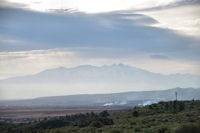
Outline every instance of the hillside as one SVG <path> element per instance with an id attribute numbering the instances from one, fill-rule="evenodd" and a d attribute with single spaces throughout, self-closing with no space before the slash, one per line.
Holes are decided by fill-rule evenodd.
<path id="1" fill-rule="evenodd" d="M 0 91 L 5 93 L 0 98 L 1 100 L 16 99 L 26 99 L 40 97 L 53 96 L 68 95 L 89 94 L 116 93 L 134 91 L 166 90 L 165 89 L 180 87 L 181 88 L 200 88 L 200 75 L 185 74 L 181 74 L 165 75 L 151 72 L 141 69 L 134 67 L 121 64 L 116 65 L 102 66 L 100 67 L 88 65 L 80 66 L 72 68 L 67 68 L 61 67 L 53 69 L 46 70 L 36 74 L 19 77 L 16 77 L 3 80 L 0 80 Z"/>
<path id="2" fill-rule="evenodd" d="M 132 109 L 119 112 L 110 112 L 104 111 L 98 114 L 93 113 L 81 114 L 74 115 L 56 118 L 45 119 L 37 121 L 30 123 L 18 124 L 0 123 L 0 129 L 2 133 L 10 132 L 15 133 L 23 132 L 24 133 L 69 133 L 130 133 L 200 133 L 200 101 L 192 101 L 179 101 L 161 102 L 157 104 L 154 104 L 142 107 L 135 107 Z"/>
<path id="3" fill-rule="evenodd" d="M 172 89 L 165 90 L 149 91 L 142 91 L 130 92 L 118 93 L 104 94 L 76 95 L 62 96 L 44 97 L 32 99 L 20 100 L 4 101 L 0 101 L 0 107 L 3 106 L 7 107 L 8 106 L 14 106 L 36 107 L 52 106 L 50 107 L 77 106 L 128 106 L 143 105 L 147 105 L 152 103 L 156 103 L 160 101 L 170 101 L 175 99 L 175 92 L 179 93 L 178 94 L 178 99 L 181 100 L 190 100 L 194 99 L 196 100 L 200 100 L 200 88 L 174 88 Z"/>

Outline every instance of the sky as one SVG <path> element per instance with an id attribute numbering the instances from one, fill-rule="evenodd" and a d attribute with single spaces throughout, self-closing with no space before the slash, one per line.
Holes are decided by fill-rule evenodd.
<path id="1" fill-rule="evenodd" d="M 198 0 L 115 0 L 36 0 L 0 0 L 0 79 L 5 79 L 11 77 L 33 74 L 40 72 L 44 70 L 63 66 L 68 68 L 83 65 L 91 65 L 98 66 L 116 64 L 122 63 L 128 65 L 144 69 L 152 72 L 166 74 L 184 73 L 195 74 L 200 74 L 200 12 L 200 1 Z"/>

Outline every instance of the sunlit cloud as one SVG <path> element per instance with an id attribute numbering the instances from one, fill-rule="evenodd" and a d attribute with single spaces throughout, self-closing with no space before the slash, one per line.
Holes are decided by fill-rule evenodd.
<path id="1" fill-rule="evenodd" d="M 10 2 L 21 4 L 25 4 L 27 8 L 29 8 L 33 10 L 42 11 L 47 11 L 50 9 L 74 9 L 78 11 L 89 13 L 93 13 L 106 12 L 119 10 L 138 9 L 152 8 L 155 7 L 164 6 L 175 3 L 180 1 L 182 0 L 142 0 L 138 1 L 134 0 L 83 0 L 56 0 L 58 1 L 52 0 L 7 0 Z"/>
<path id="2" fill-rule="evenodd" d="M 153 26 L 170 29 L 174 30 L 180 33 L 180 34 L 192 36 L 197 38 L 200 39 L 200 13 L 199 15 L 200 9 L 200 5 L 188 5 L 190 6 L 185 6 L 170 8 L 157 10 L 141 12 L 139 13 L 142 13 L 151 17 L 157 20 L 159 22 L 151 25 Z"/>

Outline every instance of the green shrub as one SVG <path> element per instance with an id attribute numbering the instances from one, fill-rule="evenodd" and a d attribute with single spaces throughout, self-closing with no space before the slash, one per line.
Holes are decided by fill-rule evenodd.
<path id="1" fill-rule="evenodd" d="M 100 118 L 101 117 L 108 117 L 109 115 L 109 114 L 106 110 L 99 113 Z"/>
<path id="2" fill-rule="evenodd" d="M 134 118 L 135 117 L 138 117 L 139 115 L 138 111 L 135 110 L 133 113 Z"/>
<path id="3" fill-rule="evenodd" d="M 110 132 L 111 133 L 120 133 L 120 131 L 116 129 L 115 129 Z"/>
<path id="4" fill-rule="evenodd" d="M 135 128 L 135 132 L 140 132 L 142 130 L 139 128 Z"/>
<path id="5" fill-rule="evenodd" d="M 99 121 L 93 121 L 90 125 L 93 127 L 99 128 L 103 126 L 103 124 Z"/>
<path id="6" fill-rule="evenodd" d="M 157 133 L 166 133 L 168 130 L 168 128 L 166 127 L 160 127 L 157 131 Z"/>
<path id="7" fill-rule="evenodd" d="M 200 123 L 198 124 L 191 124 L 183 125 L 176 129 L 175 133 L 200 133 Z"/>

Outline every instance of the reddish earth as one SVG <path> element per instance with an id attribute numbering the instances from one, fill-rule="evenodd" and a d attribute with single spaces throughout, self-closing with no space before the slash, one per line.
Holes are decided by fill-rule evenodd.
<path id="1" fill-rule="evenodd" d="M 69 115 L 81 113 L 93 112 L 97 113 L 103 111 L 103 110 L 114 111 L 118 111 L 124 109 L 125 109 L 125 107 L 119 106 L 106 106 L 108 107 L 100 106 L 82 106 L 78 107 L 34 107 L 36 108 L 30 107 L 16 107 L 0 108 L 0 121 L 11 122 L 28 122 L 40 119 L 52 117 Z"/>

